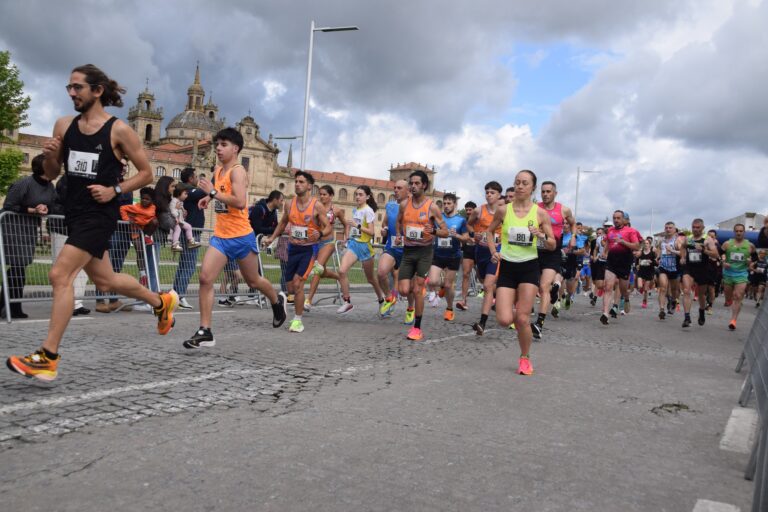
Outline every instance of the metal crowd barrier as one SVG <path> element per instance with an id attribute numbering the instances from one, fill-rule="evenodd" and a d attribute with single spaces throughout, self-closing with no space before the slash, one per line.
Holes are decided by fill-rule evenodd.
<path id="1" fill-rule="evenodd" d="M 768 305 L 764 302 L 756 317 L 746 341 L 742 355 L 737 366 L 738 372 L 746 361 L 749 370 L 739 398 L 739 405 L 747 406 L 750 397 L 753 391 L 756 399 L 756 407 L 759 417 L 759 428 L 747 468 L 745 472 L 745 479 L 755 481 L 755 487 L 752 508 L 753 512 L 768 510 Z"/>

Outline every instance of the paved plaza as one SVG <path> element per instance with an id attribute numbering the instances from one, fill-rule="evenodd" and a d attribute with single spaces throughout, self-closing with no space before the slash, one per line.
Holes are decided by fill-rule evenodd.
<path id="1" fill-rule="evenodd" d="M 756 311 L 752 303 L 745 305 L 737 332 L 729 332 L 721 298 L 706 326 L 681 329 L 682 313 L 660 322 L 654 308 L 642 311 L 636 298 L 632 313 L 603 328 L 597 310 L 583 297 L 558 320 L 547 319 L 543 341 L 533 345 L 534 377 L 515 376 L 518 353 L 515 332 L 494 326 L 480 338 L 469 327 L 479 314 L 479 298 L 451 324 L 442 320 L 443 309 L 427 307 L 424 318 L 425 342 L 406 341 L 400 304 L 392 319 L 378 319 L 372 293 L 357 294 L 354 311 L 340 318 L 328 301 L 304 315 L 305 332 L 298 335 L 270 328 L 271 312 L 246 305 L 215 311 L 216 348 L 188 351 L 180 343 L 198 327 L 198 312 L 182 312 L 170 337 L 157 336 L 152 315 L 137 312 L 79 317 L 72 321 L 63 344 L 59 378 L 49 385 L 0 371 L 0 498 L 3 510 L 55 510 L 476 511 L 692 511 L 705 499 L 749 510 L 754 487 L 742 477 L 749 455 L 720 447 L 745 375 L 733 371 Z M 36 349 L 47 328 L 45 320 L 0 324 L 3 357 Z M 33 319 L 47 319 L 47 304 L 25 306 Z"/>

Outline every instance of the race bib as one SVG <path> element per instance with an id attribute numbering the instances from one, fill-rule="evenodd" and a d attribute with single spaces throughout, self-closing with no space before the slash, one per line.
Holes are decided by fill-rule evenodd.
<path id="1" fill-rule="evenodd" d="M 291 226 L 290 236 L 295 239 L 304 241 L 308 240 L 308 226 Z"/>
<path id="2" fill-rule="evenodd" d="M 700 263 L 702 260 L 702 253 L 697 251 L 696 252 L 692 251 L 688 253 L 688 261 L 692 263 Z"/>
<path id="3" fill-rule="evenodd" d="M 358 226 L 354 226 L 350 228 L 349 235 L 350 238 L 359 238 L 361 232 L 359 227 Z"/>
<path id="4" fill-rule="evenodd" d="M 228 213 L 228 206 L 224 203 L 221 201 L 214 199 L 214 209 L 215 213 Z"/>
<path id="5" fill-rule="evenodd" d="M 410 240 L 423 240 L 423 228 L 419 227 L 411 226 L 406 226 L 405 237 Z"/>
<path id="6" fill-rule="evenodd" d="M 732 253 L 730 256 L 730 261 L 737 262 L 741 262 L 745 261 L 743 253 Z"/>
<path id="7" fill-rule="evenodd" d="M 763 267 L 757 267 L 755 270 L 756 273 L 763 274 L 765 273 L 765 268 Z"/>
<path id="8" fill-rule="evenodd" d="M 511 227 L 508 231 L 508 245 L 525 246 L 531 246 L 533 242 L 532 240 L 533 236 L 532 235 L 527 227 Z"/>
<path id="9" fill-rule="evenodd" d="M 644 259 L 639 261 L 640 266 L 645 267 L 649 266 L 651 265 L 651 261 L 646 259 Z"/>
<path id="10" fill-rule="evenodd" d="M 545 249 L 545 238 L 543 237 L 539 237 L 537 240 L 537 248 L 540 249 Z"/>
<path id="11" fill-rule="evenodd" d="M 452 238 L 448 237 L 450 238 L 438 238 L 437 240 L 437 244 L 438 248 L 451 248 L 452 246 Z"/>
<path id="12" fill-rule="evenodd" d="M 70 150 L 68 160 L 68 173 L 78 177 L 85 178 L 91 180 L 95 180 L 97 175 L 99 154 L 79 151 L 74 150 Z"/>
<path id="13" fill-rule="evenodd" d="M 396 236 L 391 236 L 390 238 L 391 242 L 391 246 L 396 248 L 405 246 L 404 245 L 404 241 L 402 237 L 400 237 L 399 245 L 397 241 L 398 237 Z"/>
<path id="14" fill-rule="evenodd" d="M 500 234 L 496 233 L 494 233 L 494 244 L 498 245 L 500 242 Z"/>

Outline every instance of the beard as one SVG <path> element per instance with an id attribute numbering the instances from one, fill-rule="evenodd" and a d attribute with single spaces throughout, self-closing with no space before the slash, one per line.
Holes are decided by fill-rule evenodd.
<path id="1" fill-rule="evenodd" d="M 96 100 L 92 99 L 89 101 L 82 100 L 82 101 L 79 106 L 75 103 L 74 108 L 76 111 L 81 113 L 86 112 L 93 106 Z"/>

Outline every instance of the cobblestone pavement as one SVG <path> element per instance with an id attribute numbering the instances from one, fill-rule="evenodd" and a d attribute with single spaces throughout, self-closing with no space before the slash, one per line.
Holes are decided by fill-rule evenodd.
<path id="1" fill-rule="evenodd" d="M 166 338 L 154 334 L 154 318 L 142 312 L 97 315 L 72 321 L 63 344 L 59 378 L 50 385 L 0 372 L 0 499 L 14 509 L 101 509 L 93 497 L 115 491 L 113 509 L 165 509 L 182 505 L 192 509 L 345 510 L 491 510 L 692 510 L 697 497 L 748 507 L 752 486 L 739 478 L 747 457 L 719 451 L 717 445 L 744 378 L 732 371 L 754 314 L 747 304 L 737 333 L 727 332 L 724 308 L 720 307 L 704 327 L 681 328 L 682 314 L 660 323 L 653 310 L 636 310 L 605 328 L 583 297 L 558 320 L 547 320 L 544 340 L 532 348 L 536 375 L 528 379 L 514 375 L 518 346 L 513 332 L 495 327 L 479 338 L 468 327 L 478 314 L 479 300 L 453 323 L 442 321 L 442 309 L 427 308 L 424 323 L 426 340 L 416 344 L 405 339 L 400 307 L 392 319 L 378 319 L 371 299 L 355 296 L 356 309 L 340 318 L 331 304 L 305 314 L 305 333 L 297 335 L 269 327 L 271 313 L 248 306 L 217 310 L 213 320 L 217 347 L 191 352 L 180 346 L 185 337 L 195 332 L 197 312 L 179 314 L 175 330 Z M 105 475 L 98 466 L 121 466 L 163 438 L 178 450 L 153 461 L 154 479 L 172 485 L 190 445 L 225 453 L 227 440 L 253 443 L 252 421 L 258 423 L 270 442 L 259 435 L 260 471 L 274 471 L 275 478 L 261 479 L 242 494 L 233 483 L 223 484 L 210 504 L 166 493 L 163 505 L 129 496 L 153 482 L 144 475 L 131 485 L 132 475 Z M 1 324 L 3 354 L 26 353 L 38 346 L 48 324 L 38 321 Z M 316 443 L 337 447 L 332 458 L 322 455 L 323 470 L 295 466 L 303 454 L 319 463 Z M 26 503 L 24 489 L 43 480 L 51 492 L 48 501 Z M 72 496 L 71 484 L 79 479 L 98 489 L 94 496 Z M 228 458 L 231 465 L 254 469 L 254 462 L 242 453 Z M 45 318 L 45 305 L 27 307 L 35 318 Z M 511 468 L 519 459 L 529 467 L 523 477 Z M 427 489 L 409 483 L 402 476 L 413 474 Z M 428 444 L 433 450 L 414 460 L 412 455 Z M 213 454 L 208 463 L 224 472 Z M 414 430 L 430 439 L 412 440 Z M 126 502 L 116 498 L 125 487 Z M 187 432 L 182 444 L 177 432 Z"/>

